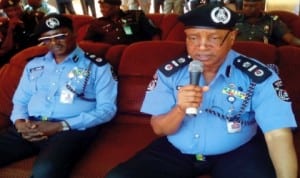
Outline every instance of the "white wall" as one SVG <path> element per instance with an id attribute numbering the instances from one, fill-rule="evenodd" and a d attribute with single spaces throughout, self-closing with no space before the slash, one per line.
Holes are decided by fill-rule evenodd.
<path id="1" fill-rule="evenodd" d="M 266 11 L 277 10 L 284 10 L 292 12 L 296 14 L 299 14 L 299 6 L 300 0 L 266 0 Z"/>

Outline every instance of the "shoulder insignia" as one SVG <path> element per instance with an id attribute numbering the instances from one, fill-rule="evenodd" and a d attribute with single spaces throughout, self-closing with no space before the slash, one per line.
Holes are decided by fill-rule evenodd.
<path id="1" fill-rule="evenodd" d="M 238 56 L 234 61 L 234 65 L 239 69 L 245 73 L 256 83 L 260 83 L 267 79 L 272 74 L 270 70 L 265 66 L 251 59 L 244 56 Z"/>
<path id="2" fill-rule="evenodd" d="M 90 60 L 98 66 L 102 66 L 107 63 L 107 61 L 100 57 L 97 57 L 95 54 L 85 53 L 85 57 Z"/>
<path id="3" fill-rule="evenodd" d="M 176 72 L 181 68 L 187 65 L 192 59 L 187 57 L 181 57 L 179 58 L 171 61 L 166 64 L 165 64 L 158 69 L 162 72 L 162 73 L 168 77 L 175 73 Z"/>
<path id="4" fill-rule="evenodd" d="M 271 19 L 275 21 L 279 19 L 279 16 L 278 15 L 274 15 L 270 17 L 273 18 Z"/>

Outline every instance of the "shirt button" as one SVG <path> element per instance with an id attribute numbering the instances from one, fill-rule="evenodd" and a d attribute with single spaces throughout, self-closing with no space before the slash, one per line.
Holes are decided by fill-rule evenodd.
<path id="1" fill-rule="evenodd" d="M 120 37 L 118 35 L 117 39 L 120 40 Z"/>
<path id="2" fill-rule="evenodd" d="M 47 100 L 51 100 L 51 96 L 50 98 L 48 95 Z"/>
<path id="3" fill-rule="evenodd" d="M 200 110 L 198 112 L 199 114 L 203 114 L 201 113 L 204 111 Z"/>
<path id="4" fill-rule="evenodd" d="M 57 84 L 53 82 L 52 85 L 55 86 Z"/>
<path id="5" fill-rule="evenodd" d="M 199 138 L 201 136 L 199 134 L 195 134 L 194 137 L 195 138 Z"/>

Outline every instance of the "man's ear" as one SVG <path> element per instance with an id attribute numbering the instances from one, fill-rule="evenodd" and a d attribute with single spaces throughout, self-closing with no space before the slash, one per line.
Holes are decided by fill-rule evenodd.
<path id="1" fill-rule="evenodd" d="M 239 30 L 236 29 L 232 30 L 230 37 L 231 40 L 234 41 L 235 41 L 236 37 L 238 33 L 238 31 Z"/>

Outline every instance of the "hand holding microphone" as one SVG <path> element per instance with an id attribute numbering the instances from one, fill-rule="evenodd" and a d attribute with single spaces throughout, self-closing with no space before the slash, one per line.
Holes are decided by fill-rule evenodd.
<path id="1" fill-rule="evenodd" d="M 203 66 L 202 62 L 201 62 L 197 60 L 192 60 L 189 65 L 190 84 L 193 85 L 197 85 L 198 87 L 200 78 L 202 71 L 203 73 Z M 191 115 L 197 115 L 198 109 L 195 107 L 189 107 L 187 108 L 186 109 L 186 114 Z"/>
<path id="2" fill-rule="evenodd" d="M 179 93 L 178 100 L 178 105 L 183 109 L 184 109 L 186 114 L 193 116 L 197 115 L 198 109 L 199 106 L 202 100 L 202 93 L 206 91 L 207 91 L 208 87 L 199 87 L 199 82 L 201 74 L 203 71 L 203 65 L 200 61 L 196 60 L 193 60 L 189 65 L 189 67 L 190 85 L 185 86 L 181 88 Z"/>

